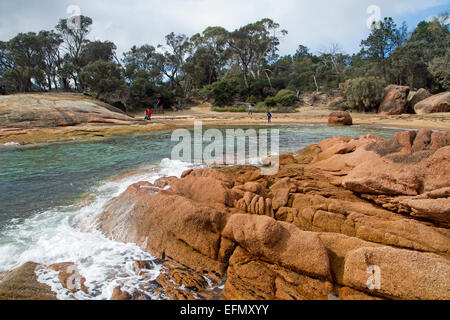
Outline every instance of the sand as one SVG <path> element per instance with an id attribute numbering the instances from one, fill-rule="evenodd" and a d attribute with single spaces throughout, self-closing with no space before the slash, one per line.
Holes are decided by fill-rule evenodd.
<path id="1" fill-rule="evenodd" d="M 255 114 L 251 118 L 245 113 L 222 113 L 212 112 L 210 104 L 204 104 L 179 112 L 169 112 L 159 115 L 154 115 L 151 121 L 144 121 L 144 112 L 134 115 L 136 120 L 125 124 L 90 124 L 64 127 L 46 128 L 2 128 L 0 123 L 0 146 L 9 143 L 18 143 L 22 145 L 43 144 L 47 143 L 92 140 L 116 136 L 144 135 L 156 132 L 169 131 L 179 128 L 191 128 L 195 121 L 202 121 L 203 126 L 252 125 L 267 124 L 266 114 Z M 407 128 L 416 129 L 427 128 L 450 131 L 450 113 L 446 113 L 423 115 L 412 115 L 408 114 L 396 116 L 386 116 L 378 114 L 370 114 L 352 113 L 354 125 Z M 297 113 L 281 114 L 273 114 L 272 124 L 327 124 L 329 114 L 333 111 L 323 105 L 311 107 L 301 107 Z"/>

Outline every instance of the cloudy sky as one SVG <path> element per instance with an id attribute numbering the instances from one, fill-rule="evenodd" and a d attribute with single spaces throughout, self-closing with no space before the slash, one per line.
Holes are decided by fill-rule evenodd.
<path id="1" fill-rule="evenodd" d="M 140 45 L 146 43 L 154 45 L 164 42 L 164 36 L 171 32 L 192 35 L 203 30 L 208 26 L 222 26 L 231 31 L 243 25 L 267 17 L 273 19 L 290 32 L 280 46 L 281 54 L 293 53 L 299 44 L 303 44 L 311 48 L 313 52 L 323 49 L 331 43 L 339 43 L 346 53 L 352 53 L 358 50 L 361 39 L 368 35 L 367 21 L 380 12 L 381 17 L 392 16 L 399 25 L 405 20 L 411 30 L 419 21 L 426 20 L 439 13 L 450 9 L 450 0 L 264 0 L 67 0 L 0 0 L 0 40 L 6 41 L 20 32 L 37 31 L 54 28 L 60 18 L 68 18 L 74 12 L 73 8 L 79 8 L 82 14 L 93 18 L 94 22 L 90 36 L 90 40 L 110 40 L 117 44 L 119 55 L 135 44 Z"/>

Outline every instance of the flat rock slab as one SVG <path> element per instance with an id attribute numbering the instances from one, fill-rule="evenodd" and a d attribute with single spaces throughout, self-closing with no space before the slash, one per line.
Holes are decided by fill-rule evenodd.
<path id="1" fill-rule="evenodd" d="M 66 94 L 20 94 L 14 95 L 0 96 L 0 125 L 7 127 L 48 127 L 71 126 L 89 123 L 105 123 L 109 124 L 120 123 L 124 123 L 135 120 L 119 109 L 97 100 L 82 95 Z"/>

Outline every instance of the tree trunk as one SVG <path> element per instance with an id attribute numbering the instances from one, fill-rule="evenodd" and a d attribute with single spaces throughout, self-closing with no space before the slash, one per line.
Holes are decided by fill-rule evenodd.
<path id="1" fill-rule="evenodd" d="M 248 88 L 249 88 L 248 80 L 247 75 L 248 69 L 247 71 L 247 66 L 244 65 L 243 69 L 244 81 L 247 89 Z"/>
<path id="2" fill-rule="evenodd" d="M 264 71 L 268 80 L 271 90 L 273 90 L 273 88 L 270 77 L 268 74 L 267 70 Z"/>
<path id="3" fill-rule="evenodd" d="M 316 92 L 320 91 L 319 90 L 319 88 L 316 78 L 315 74 L 314 77 L 314 81 L 316 88 Z"/>

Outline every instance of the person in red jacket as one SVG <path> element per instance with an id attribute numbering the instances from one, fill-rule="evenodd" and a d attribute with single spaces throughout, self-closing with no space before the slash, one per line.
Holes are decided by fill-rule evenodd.
<path id="1" fill-rule="evenodd" d="M 146 115 L 145 120 L 151 120 L 152 112 L 150 108 L 148 108 L 146 112 Z"/>

